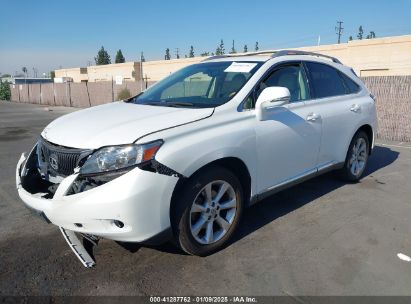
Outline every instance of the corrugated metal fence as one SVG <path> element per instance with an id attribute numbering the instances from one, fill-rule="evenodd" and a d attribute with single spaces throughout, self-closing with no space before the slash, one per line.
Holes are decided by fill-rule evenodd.
<path id="1" fill-rule="evenodd" d="M 71 83 L 55 83 L 33 84 L 10 85 L 11 89 L 11 101 L 18 102 L 58 106 L 87 107 L 94 106 L 118 100 L 117 96 L 120 91 L 124 89 L 129 89 L 131 96 L 135 95 L 141 91 L 141 82 L 124 82 L 120 86 L 110 81 L 109 82 Z"/>
<path id="2" fill-rule="evenodd" d="M 117 100 L 118 93 L 126 87 L 132 95 L 139 93 L 141 86 L 140 82 L 126 82 L 121 85 L 117 85 L 112 82 L 103 82 L 93 83 L 38 84 L 16 85 L 11 85 L 12 101 L 49 105 L 80 107 L 88 107 L 110 102 Z M 382 139 L 398 141 L 406 141 L 411 142 L 411 76 L 388 76 L 386 77 L 365 77 L 363 80 L 369 89 L 377 98 L 377 110 L 379 126 L 377 136 Z"/>

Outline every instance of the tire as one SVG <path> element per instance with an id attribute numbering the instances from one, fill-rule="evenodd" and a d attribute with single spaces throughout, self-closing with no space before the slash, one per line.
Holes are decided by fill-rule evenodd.
<path id="1" fill-rule="evenodd" d="M 349 147 L 344 165 L 344 166 L 340 171 L 340 175 L 343 180 L 350 182 L 357 182 L 363 177 L 368 161 L 370 148 L 369 140 L 367 135 L 364 131 L 360 131 L 355 134 L 352 140 Z"/>
<path id="2" fill-rule="evenodd" d="M 244 207 L 244 198 L 242 185 L 236 176 L 230 171 L 221 167 L 213 166 L 200 171 L 190 178 L 183 186 L 177 195 L 172 208 L 171 219 L 175 240 L 181 249 L 190 255 L 205 256 L 209 255 L 224 248 L 238 227 Z M 219 194 L 220 190 L 226 189 Z"/>

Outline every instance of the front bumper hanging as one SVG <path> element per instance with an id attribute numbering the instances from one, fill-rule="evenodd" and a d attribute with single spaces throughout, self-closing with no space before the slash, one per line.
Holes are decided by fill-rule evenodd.
<path id="1" fill-rule="evenodd" d="M 91 252 L 87 250 L 80 240 L 79 240 L 77 236 L 73 231 L 67 230 L 61 227 L 59 227 L 65 239 L 69 246 L 81 262 L 86 268 L 91 268 L 95 266 L 96 264 L 95 260 L 93 257 L 92 249 L 91 247 Z"/>

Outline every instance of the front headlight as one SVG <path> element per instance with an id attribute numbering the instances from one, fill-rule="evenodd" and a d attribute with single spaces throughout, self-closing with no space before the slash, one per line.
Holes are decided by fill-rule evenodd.
<path id="1" fill-rule="evenodd" d="M 105 147 L 98 150 L 91 155 L 80 169 L 80 174 L 92 174 L 115 171 L 135 166 L 154 159 L 157 152 L 163 143 L 162 139 L 157 141 L 140 145 L 135 144 L 118 146 Z"/>

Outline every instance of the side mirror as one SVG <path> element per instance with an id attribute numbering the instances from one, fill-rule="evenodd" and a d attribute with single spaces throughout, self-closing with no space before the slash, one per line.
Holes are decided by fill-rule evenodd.
<path id="1" fill-rule="evenodd" d="M 257 117 L 260 121 L 265 119 L 265 113 L 272 108 L 282 106 L 290 102 L 290 93 L 288 88 L 282 87 L 266 87 L 261 93 L 258 98 L 256 102 L 256 107 L 255 105 Z"/>

